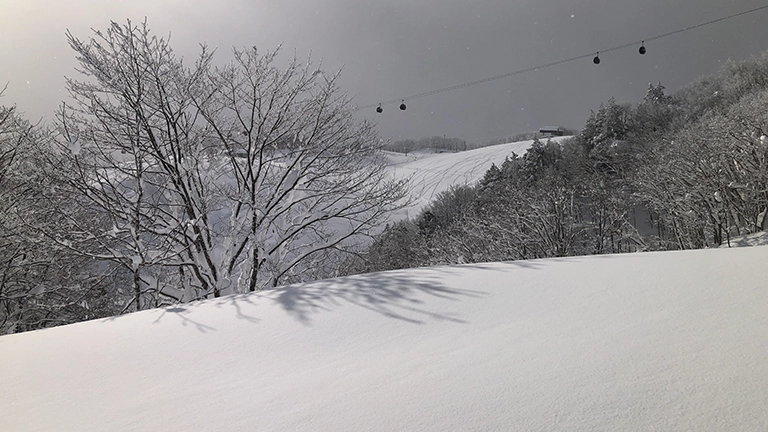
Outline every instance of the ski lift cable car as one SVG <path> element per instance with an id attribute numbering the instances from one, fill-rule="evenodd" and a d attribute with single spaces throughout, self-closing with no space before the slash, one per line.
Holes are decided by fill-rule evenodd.
<path id="1" fill-rule="evenodd" d="M 399 107 L 400 110 L 404 111 L 408 108 L 407 107 L 405 103 L 403 98 Z M 378 113 L 382 113 L 383 112 L 383 108 L 381 103 L 380 102 L 376 108 L 376 112 Z"/>

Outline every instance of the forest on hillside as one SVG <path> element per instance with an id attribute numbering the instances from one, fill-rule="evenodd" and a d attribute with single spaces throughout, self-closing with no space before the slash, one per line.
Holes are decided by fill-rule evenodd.
<path id="1" fill-rule="evenodd" d="M 478 185 L 458 186 L 442 194 L 416 218 L 389 225 L 365 252 L 347 264 L 347 274 L 434 265 L 645 251 L 705 248 L 728 244 L 731 237 L 765 230 L 768 201 L 768 55 L 748 60 L 726 63 L 718 73 L 697 80 L 674 94 L 668 94 L 662 84 L 650 84 L 644 99 L 636 105 L 620 104 L 611 98 L 594 111 L 578 134 L 560 143 L 537 140 L 524 155 L 512 155 L 500 166 L 492 166 Z"/>
<path id="2" fill-rule="evenodd" d="M 411 139 L 400 140 L 384 143 L 383 150 L 401 153 L 407 155 L 411 152 L 426 151 L 441 152 L 458 152 L 507 143 L 532 140 L 536 138 L 541 139 L 551 135 L 537 131 L 519 133 L 507 135 L 500 137 L 485 140 L 479 143 L 475 142 L 469 142 L 460 138 L 440 136 L 425 137 L 417 140 Z M 561 126 L 557 127 L 562 135 L 575 135 L 579 131 Z"/>

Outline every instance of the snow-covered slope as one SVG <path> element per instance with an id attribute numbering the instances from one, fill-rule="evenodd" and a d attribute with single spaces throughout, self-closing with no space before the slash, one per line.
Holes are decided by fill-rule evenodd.
<path id="1" fill-rule="evenodd" d="M 732 238 L 724 243 L 719 247 L 723 248 L 736 247 L 761 246 L 764 245 L 768 245 L 768 232 L 762 231 L 757 233 L 740 236 Z"/>
<path id="2" fill-rule="evenodd" d="M 768 291 L 764 271 L 768 247 L 762 247 L 600 256 L 430 268 L 372 274 L 287 287 L 267 292 L 226 298 L 0 338 L 0 429 L 6 431 L 181 431 L 350 431 L 375 430 L 624 431 L 629 430 L 690 431 L 755 431 L 768 429 Z"/>
<path id="3" fill-rule="evenodd" d="M 456 153 L 420 153 L 405 155 L 397 153 L 387 153 L 391 163 L 390 168 L 392 175 L 398 178 L 409 178 L 411 182 L 410 196 L 413 204 L 393 216 L 392 220 L 398 220 L 417 216 L 420 210 L 441 192 L 448 190 L 452 185 L 473 184 L 481 179 L 493 163 L 499 166 L 514 152 L 519 156 L 523 155 L 534 141 L 522 141 L 497 145 Z M 552 139 L 558 141 L 568 137 L 558 137 Z"/>

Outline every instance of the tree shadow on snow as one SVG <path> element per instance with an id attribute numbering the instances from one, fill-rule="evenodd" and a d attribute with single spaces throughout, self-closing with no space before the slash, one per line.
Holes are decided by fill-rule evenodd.
<path id="1" fill-rule="evenodd" d="M 248 294 L 236 294 L 222 297 L 216 300 L 216 307 L 221 308 L 225 306 L 230 306 L 234 309 L 236 318 L 251 323 L 257 324 L 261 322 L 260 318 L 248 314 L 244 312 L 244 309 L 252 310 L 257 306 L 253 301 L 253 296 Z"/>
<path id="2" fill-rule="evenodd" d="M 510 273 L 499 277 L 511 278 L 510 267 L 525 270 L 539 270 L 556 261 L 573 261 L 581 257 L 562 258 L 494 263 L 482 263 L 399 270 L 345 277 L 279 287 L 254 293 L 229 295 L 216 299 L 158 308 L 159 315 L 152 323 L 158 323 L 171 317 L 178 318 L 183 326 L 191 325 L 203 334 L 217 329 L 192 318 L 194 309 L 208 304 L 220 309 L 228 309 L 224 313 L 234 312 L 236 318 L 254 324 L 262 323 L 258 310 L 265 311 L 272 302 L 302 324 L 311 325 L 313 318 L 322 313 L 330 313 L 345 306 L 352 306 L 366 309 L 386 317 L 420 325 L 433 321 L 438 321 L 462 324 L 469 323 L 451 306 L 465 300 L 489 296 L 489 292 L 483 291 L 481 286 L 473 285 L 472 273 L 476 271 Z M 458 288 L 447 283 L 460 277 L 466 287 Z M 112 320 L 120 317 L 111 317 L 106 320 Z M 509 279 L 512 287 L 514 279 Z"/>
<path id="3" fill-rule="evenodd" d="M 345 304 L 361 307 L 385 316 L 414 324 L 426 324 L 427 320 L 467 323 L 458 313 L 430 310 L 430 303 L 443 304 L 447 301 L 458 301 L 464 298 L 476 298 L 486 296 L 485 292 L 477 290 L 450 288 L 443 284 L 438 274 L 452 271 L 448 268 L 434 268 L 421 270 L 397 271 L 360 275 L 276 288 L 259 294 L 273 300 L 292 316 L 301 322 L 309 325 L 313 315 L 324 312 L 328 312 Z"/>
<path id="4" fill-rule="evenodd" d="M 176 305 L 177 306 L 159 308 L 160 314 L 153 322 L 153 324 L 158 324 L 167 314 L 171 314 L 181 320 L 182 326 L 192 325 L 199 331 L 202 333 L 207 333 L 210 331 L 216 331 L 217 329 L 208 325 L 204 324 L 189 317 L 190 312 L 189 308 Z"/>
<path id="5" fill-rule="evenodd" d="M 151 309 L 147 309 L 137 312 L 132 312 L 124 314 L 105 317 L 99 320 L 101 322 L 112 322 L 123 319 L 127 317 L 131 317 L 138 313 L 159 313 L 156 319 L 152 320 L 152 324 L 158 324 L 167 316 L 172 316 L 178 318 L 183 326 L 191 325 L 202 333 L 207 333 L 211 331 L 216 331 L 217 329 L 191 318 L 190 315 L 195 304 L 182 304 L 170 306 L 163 306 Z"/>

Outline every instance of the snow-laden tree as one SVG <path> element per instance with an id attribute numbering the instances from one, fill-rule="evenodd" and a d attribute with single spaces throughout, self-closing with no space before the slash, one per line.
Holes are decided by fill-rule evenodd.
<path id="1" fill-rule="evenodd" d="M 283 69 L 274 65 L 278 51 L 261 54 L 255 49 L 234 50 L 234 62 L 213 72 L 204 93 L 208 99 L 197 101 L 197 107 L 213 133 L 210 142 L 222 151 L 227 160 L 224 195 L 233 206 L 225 212 L 234 234 L 226 244 L 225 274 L 231 274 L 237 265 L 241 266 L 239 287 L 254 290 L 263 280 L 273 284 L 287 277 L 289 281 L 300 279 L 302 273 L 313 271 L 326 263 L 332 250 L 342 250 L 350 245 L 349 240 L 364 235 L 389 212 L 397 207 L 404 193 L 403 183 L 388 178 L 380 151 L 380 143 L 371 124 L 354 120 L 354 108 L 337 84 L 338 74 L 329 76 L 307 63 L 303 64 L 294 58 Z"/>
<path id="2" fill-rule="evenodd" d="M 137 303 L 143 295 L 162 296 L 184 301 L 236 292 L 251 291 L 283 282 L 298 281 L 332 273 L 339 254 L 351 250 L 387 213 L 401 205 L 405 183 L 388 178 L 373 125 L 354 119 L 355 107 L 338 86 L 338 74 L 331 75 L 295 58 L 278 66 L 278 51 L 262 53 L 253 48 L 233 51 L 233 59 L 223 67 L 212 66 L 213 55 L 204 47 L 194 63 L 189 67 L 173 51 L 167 39 L 153 35 L 145 23 L 116 25 L 84 41 L 68 33 L 69 44 L 76 53 L 82 79 L 67 79 L 72 102 L 63 104 L 58 116 L 60 155 L 73 172 L 68 181 L 96 209 L 108 215 L 109 223 L 97 232 L 82 232 L 91 256 L 121 263 L 132 272 Z"/>
<path id="3" fill-rule="evenodd" d="M 72 197 L 61 195 L 58 184 L 49 182 L 51 172 L 60 167 L 47 164 L 49 136 L 47 129 L 29 123 L 14 109 L 0 106 L 0 334 L 26 331 L 106 316 L 116 312 L 115 291 L 111 288 L 117 275 L 110 266 L 93 267 L 93 261 L 57 244 L 47 233 L 67 232 L 70 228 L 61 214 L 71 209 L 69 205 Z M 66 236 L 60 236 L 62 241 L 66 241 Z"/>
<path id="4" fill-rule="evenodd" d="M 764 229 L 768 207 L 768 139 L 764 138 L 768 127 L 768 91 L 763 90 L 744 97 L 723 113 L 709 113 L 675 134 L 673 138 L 657 149 L 651 162 L 641 170 L 637 184 L 638 193 L 649 208 L 658 215 L 660 226 L 665 229 L 666 235 L 659 234 L 672 242 L 669 247 L 694 248 L 727 243 L 729 236 L 751 233 Z"/>
<path id="5" fill-rule="evenodd" d="M 29 207 L 26 201 L 34 199 L 32 191 L 33 185 L 28 179 L 33 175 L 29 168 L 29 155 L 32 150 L 35 131 L 34 127 L 17 115 L 14 107 L 0 107 L 0 334 L 26 330 L 40 319 L 35 303 L 45 266 L 32 251 L 35 241 L 29 241 L 24 224 L 31 212 L 26 211 Z"/>

